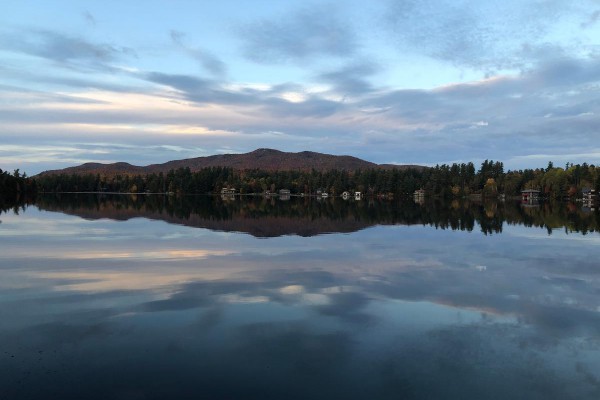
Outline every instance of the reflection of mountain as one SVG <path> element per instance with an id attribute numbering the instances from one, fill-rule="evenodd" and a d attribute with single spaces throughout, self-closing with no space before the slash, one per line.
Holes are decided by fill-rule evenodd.
<path id="1" fill-rule="evenodd" d="M 136 197 L 122 196 L 99 197 L 93 196 L 64 196 L 60 199 L 53 197 L 41 198 L 37 204 L 40 208 L 51 211 L 57 211 L 89 219 L 106 218 L 116 220 L 126 220 L 140 217 L 188 226 L 220 231 L 248 233 L 256 237 L 276 237 L 285 235 L 312 236 L 327 233 L 345 233 L 354 232 L 379 223 L 385 223 L 383 218 L 361 218 L 344 206 L 336 208 L 334 203 L 319 202 L 314 201 L 306 203 L 298 201 L 283 202 L 270 199 L 252 198 L 223 201 L 219 198 L 208 196 L 173 198 L 158 196 L 140 196 Z"/>
<path id="2" fill-rule="evenodd" d="M 311 217 L 273 216 L 266 215 L 261 217 L 246 216 L 239 213 L 235 213 L 226 218 L 212 218 L 192 213 L 188 216 L 180 216 L 164 211 L 128 208 L 124 209 L 108 209 L 94 210 L 81 208 L 66 210 L 55 210 L 78 216 L 87 219 L 94 219 L 107 218 L 115 220 L 127 220 L 140 217 L 193 227 L 209 229 L 214 231 L 237 232 L 247 233 L 256 237 L 275 237 L 287 235 L 296 235 L 305 237 L 314 236 L 319 234 L 339 232 L 344 233 L 354 232 L 365 228 L 374 224 L 351 219 L 344 219 L 332 220 L 325 217 L 309 218 Z"/>
<path id="3" fill-rule="evenodd" d="M 274 237 L 286 235 L 312 236 L 325 233 L 345 233 L 357 231 L 370 226 L 398 224 L 405 225 L 428 225 L 436 228 L 472 231 L 478 224 L 483 234 L 501 233 L 504 223 L 543 228 L 550 232 L 556 228 L 585 233 L 598 230 L 600 223 L 600 213 L 587 213 L 561 205 L 547 205 L 534 209 L 525 209 L 514 203 L 461 203 L 456 201 L 451 203 L 433 202 L 420 205 L 411 201 L 395 202 L 360 201 L 336 199 L 318 201 L 307 198 L 292 198 L 289 202 L 257 197 L 237 197 L 232 200 L 224 200 L 219 197 L 203 196 L 170 197 L 166 196 L 86 195 L 64 195 L 53 197 L 40 197 L 36 204 L 42 209 L 75 215 L 88 219 L 107 218 L 117 220 L 124 220 L 140 217 L 213 230 L 243 232 L 258 237 Z"/>

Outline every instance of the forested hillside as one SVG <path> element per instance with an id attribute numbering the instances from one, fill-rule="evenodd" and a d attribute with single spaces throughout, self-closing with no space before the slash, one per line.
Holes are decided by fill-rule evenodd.
<path id="1" fill-rule="evenodd" d="M 191 172 L 197 172 L 203 169 L 215 167 L 231 168 L 237 170 L 244 170 L 257 169 L 267 171 L 286 171 L 293 170 L 309 172 L 313 169 L 319 171 L 336 170 L 351 170 L 377 168 L 377 164 L 350 156 L 326 154 L 306 151 L 295 153 L 263 148 L 242 154 L 223 154 L 170 161 L 165 163 L 145 166 L 137 166 L 122 162 L 109 164 L 89 163 L 60 170 L 45 171 L 40 175 L 75 174 L 98 174 L 107 176 L 122 175 L 143 175 L 161 172 L 165 174 L 171 170 L 184 169 L 189 168 Z M 384 168 L 404 168 L 404 166 L 383 165 Z"/>
<path id="2" fill-rule="evenodd" d="M 207 167 L 194 172 L 188 167 L 157 173 L 132 175 L 70 174 L 44 175 L 37 178 L 38 190 L 45 192 L 93 192 L 164 193 L 195 194 L 218 193 L 223 188 L 235 188 L 237 193 L 260 193 L 287 188 L 293 194 L 313 194 L 320 190 L 337 196 L 345 191 L 360 191 L 367 195 L 409 195 L 421 188 L 431 195 L 447 197 L 460 197 L 479 193 L 485 197 L 493 197 L 500 194 L 517 195 L 525 188 L 542 190 L 543 196 L 554 199 L 578 196 L 583 188 L 600 189 L 600 167 L 586 164 L 578 165 L 567 164 L 565 168 L 555 167 L 550 162 L 546 168 L 530 169 L 504 172 L 503 162 L 485 160 L 477 170 L 473 163 L 440 165 L 430 168 L 386 169 L 378 168 L 353 170 L 303 171 L 298 170 L 278 171 L 267 171 L 259 169 L 239 170 L 228 167 Z"/>

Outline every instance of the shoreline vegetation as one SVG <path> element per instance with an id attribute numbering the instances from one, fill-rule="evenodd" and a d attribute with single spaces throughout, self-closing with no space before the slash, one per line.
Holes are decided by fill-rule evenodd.
<path id="1" fill-rule="evenodd" d="M 189 167 L 174 169 L 166 173 L 101 175 L 97 174 L 42 174 L 31 178 L 16 169 L 12 174 L 0 169 L 0 201 L 10 201 L 20 198 L 34 197 L 38 193 L 78 193 L 165 194 L 176 195 L 195 194 L 278 195 L 280 190 L 291 196 L 331 196 L 340 197 L 345 191 L 354 197 L 354 192 L 360 192 L 361 196 L 383 198 L 408 197 L 420 189 L 425 196 L 447 198 L 516 198 L 525 189 L 540 190 L 540 199 L 555 200 L 575 200 L 581 198 L 582 191 L 590 189 L 600 192 L 600 167 L 587 164 L 566 164 L 564 168 L 554 166 L 551 161 L 546 168 L 504 171 L 503 163 L 485 160 L 477 171 L 473 163 L 438 165 L 428 168 L 386 169 L 308 171 L 292 170 L 270 171 L 256 169 L 239 170 L 229 167 L 207 167 L 192 173 Z"/>
<path id="2" fill-rule="evenodd" d="M 280 197 L 249 196 L 189 195 L 180 196 L 92 193 L 74 194 L 43 194 L 38 196 L 34 204 L 40 209 L 75 215 L 88 219 L 107 218 L 117 220 L 125 220 L 141 217 L 189 226 L 222 231 L 243 232 L 259 237 L 269 237 L 294 234 L 304 236 L 310 236 L 322 233 L 352 232 L 376 225 L 426 225 L 441 229 L 473 231 L 478 229 L 486 235 L 501 233 L 505 225 L 520 225 L 547 230 L 548 235 L 557 229 L 584 234 L 600 231 L 600 212 L 592 212 L 573 203 L 548 201 L 536 206 L 523 205 L 520 201 L 500 201 L 496 199 L 486 199 L 480 200 L 431 198 L 424 202 L 370 198 L 359 201 L 344 201 L 338 198 L 321 199 L 312 197 L 291 197 L 284 200 Z"/>

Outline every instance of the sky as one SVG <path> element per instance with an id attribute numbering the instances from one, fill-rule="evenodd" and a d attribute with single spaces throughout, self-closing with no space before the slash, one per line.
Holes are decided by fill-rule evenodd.
<path id="1" fill-rule="evenodd" d="M 126 162 L 142 165 L 215 154 L 247 152 L 259 148 L 353 155 L 376 163 L 429 164 L 491 160 L 503 161 L 507 169 L 545 167 L 549 160 L 562 167 L 566 162 L 600 164 L 600 0 L 462 1 L 458 0 L 350 1 L 149 1 L 52 1 L 3 0 L 0 16 L 0 168 L 11 171 L 17 167 L 29 174 L 91 162 Z"/>

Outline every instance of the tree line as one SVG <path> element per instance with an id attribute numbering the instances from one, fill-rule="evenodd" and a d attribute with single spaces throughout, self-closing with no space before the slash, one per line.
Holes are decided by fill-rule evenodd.
<path id="1" fill-rule="evenodd" d="M 556 228 L 583 234 L 600 231 L 600 213 L 588 213 L 571 203 L 559 202 L 546 202 L 539 207 L 521 207 L 515 202 L 452 200 L 433 199 L 423 204 L 418 204 L 412 201 L 404 202 L 402 207 L 397 207 L 394 202 L 372 199 L 365 201 L 319 201 L 309 198 L 295 198 L 285 201 L 260 197 L 250 197 L 240 201 L 222 200 L 220 196 L 148 196 L 97 194 L 82 193 L 78 194 L 51 194 L 39 196 L 36 205 L 43 209 L 77 215 L 88 219 L 101 218 L 121 219 L 143 217 L 194 226 L 222 230 L 231 229 L 264 236 L 294 233 L 298 226 L 294 221 L 304 221 L 303 227 L 312 227 L 316 233 L 322 232 L 353 231 L 377 224 L 429 225 L 439 229 L 472 231 L 479 228 L 485 235 L 501 233 L 505 224 L 535 227 L 546 230 L 549 235 Z M 247 225 L 246 221 L 264 221 L 257 232 L 252 231 L 253 222 Z"/>
<path id="2" fill-rule="evenodd" d="M 111 176 L 72 174 L 44 175 L 37 177 L 35 184 L 38 191 L 45 192 L 96 192 L 201 194 L 218 193 L 224 188 L 232 188 L 242 194 L 272 192 L 281 189 L 288 189 L 293 194 L 314 194 L 318 191 L 327 192 L 331 195 L 339 195 L 345 191 L 359 191 L 366 195 L 411 195 L 415 190 L 424 189 L 427 194 L 449 198 L 454 197 L 463 197 L 475 194 L 485 197 L 492 197 L 502 194 L 509 196 L 518 195 L 522 189 L 539 189 L 546 198 L 557 199 L 578 196 L 584 187 L 600 190 L 600 167 L 586 164 L 567 164 L 563 167 L 556 167 L 551 163 L 545 168 L 504 171 L 503 162 L 485 160 L 477 170 L 472 162 L 448 165 L 444 164 L 429 168 L 409 169 L 388 169 L 309 171 L 289 171 L 237 170 L 226 167 L 208 167 L 193 173 L 189 168 L 181 168 L 167 172 L 144 175 L 118 174 Z"/>
<path id="3" fill-rule="evenodd" d="M 37 184 L 35 179 L 28 178 L 26 174 L 21 174 L 19 169 L 14 170 L 13 173 L 0 169 L 0 204 L 13 203 L 21 199 L 33 197 L 37 190 Z"/>

